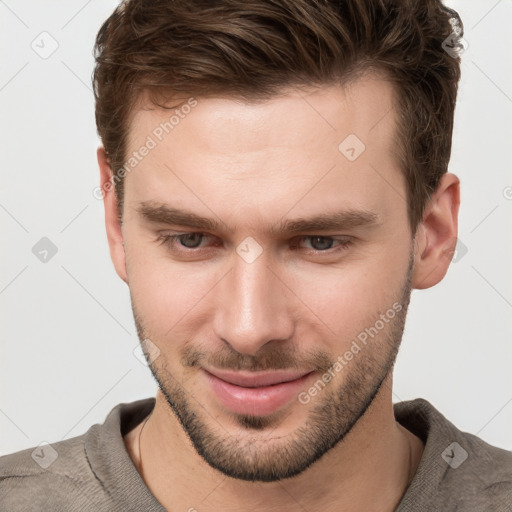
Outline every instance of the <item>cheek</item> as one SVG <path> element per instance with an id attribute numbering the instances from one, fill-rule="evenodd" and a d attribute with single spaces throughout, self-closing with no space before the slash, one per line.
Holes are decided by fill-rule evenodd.
<path id="1" fill-rule="evenodd" d="M 294 293 L 300 300 L 292 298 L 296 305 L 296 319 L 299 324 L 308 318 L 335 344 L 345 344 L 366 327 L 373 324 L 377 319 L 397 302 L 401 302 L 403 287 L 407 273 L 409 254 L 403 247 L 380 245 L 357 260 L 353 260 L 337 267 L 319 267 L 313 271 L 307 272 L 305 268 L 296 271 L 289 281 Z"/>
<path id="2" fill-rule="evenodd" d="M 204 298 L 214 286 L 217 279 L 203 267 L 183 264 L 172 262 L 166 257 L 156 256 L 152 251 L 139 248 L 131 251 L 130 259 L 133 264 L 127 264 L 130 291 L 136 311 L 150 331 L 159 338 L 175 335 L 182 332 L 188 321 L 194 318 L 194 323 L 204 320 Z"/>

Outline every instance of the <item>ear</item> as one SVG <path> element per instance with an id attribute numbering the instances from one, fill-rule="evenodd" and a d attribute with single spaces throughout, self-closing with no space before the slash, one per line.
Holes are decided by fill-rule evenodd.
<path id="1" fill-rule="evenodd" d="M 110 166 L 110 162 L 104 148 L 100 146 L 97 150 L 97 157 L 100 173 L 100 185 L 102 193 L 105 210 L 105 221 L 107 237 L 110 251 L 111 258 L 117 273 L 122 280 L 128 283 L 126 268 L 125 252 L 123 244 L 123 237 L 114 185 L 112 179 L 113 173 Z"/>
<path id="2" fill-rule="evenodd" d="M 460 200 L 460 183 L 458 177 L 450 173 L 442 175 L 438 188 L 427 203 L 422 221 L 417 228 L 415 239 L 415 263 L 412 281 L 412 288 L 423 289 L 434 286 L 443 279 L 451 262 L 457 242 L 458 224 L 458 215 Z"/>

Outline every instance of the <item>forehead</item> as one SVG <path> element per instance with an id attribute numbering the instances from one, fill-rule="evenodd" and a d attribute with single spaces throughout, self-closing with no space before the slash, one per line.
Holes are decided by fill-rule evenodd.
<path id="1" fill-rule="evenodd" d="M 313 203 L 336 208 L 341 200 L 347 208 L 362 207 L 369 209 L 383 204 L 387 199 L 396 200 L 397 189 L 403 188 L 395 154 L 395 124 L 394 91 L 390 83 L 379 77 L 365 76 L 346 85 L 304 89 L 292 88 L 281 94 L 264 101 L 250 102 L 230 97 L 190 98 L 182 96 L 168 103 L 177 107 L 165 110 L 141 101 L 132 119 L 128 139 L 128 156 L 150 143 L 151 149 L 136 162 L 136 171 L 127 173 L 126 182 L 126 199 L 151 200 L 196 207 L 207 215 L 206 204 L 214 204 L 218 212 L 227 204 L 240 212 L 254 213 L 256 206 L 279 215 L 301 200 L 301 210 L 306 211 Z"/>
<path id="2" fill-rule="evenodd" d="M 393 85 L 381 75 L 367 73 L 358 79 L 350 81 L 344 85 L 333 85 L 307 88 L 291 87 L 283 90 L 280 94 L 265 100 L 249 101 L 227 96 L 193 98 L 183 95 L 170 98 L 166 101 L 167 109 L 153 105 L 147 92 L 142 93 L 134 107 L 128 129 L 127 144 L 128 149 L 136 149 L 149 135 L 156 139 L 157 144 L 163 143 L 179 145 L 183 138 L 194 132 L 195 141 L 210 152 L 231 150 L 248 152 L 283 145 L 300 145 L 304 140 L 312 142 L 319 139 L 319 135 L 329 133 L 328 141 L 336 141 L 344 135 L 352 133 L 362 140 L 371 144 L 382 134 L 392 135 L 395 117 Z M 312 147 L 310 143 L 304 149 Z"/>

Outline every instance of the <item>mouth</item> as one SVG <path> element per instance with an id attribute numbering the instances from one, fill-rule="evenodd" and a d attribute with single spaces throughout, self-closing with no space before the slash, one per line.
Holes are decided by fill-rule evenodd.
<path id="1" fill-rule="evenodd" d="M 298 394 L 305 386 L 315 372 L 306 370 L 302 371 L 295 370 L 291 371 L 253 372 L 231 371 L 208 369 L 201 368 L 202 372 L 206 378 L 210 388 L 220 404 L 232 412 L 240 414 L 261 415 L 270 414 L 297 398 Z"/>
<path id="2" fill-rule="evenodd" d="M 250 372 L 236 371 L 216 370 L 210 369 L 206 371 L 212 375 L 228 383 L 239 386 L 249 388 L 253 388 L 269 386 L 280 384 L 297 380 L 309 373 L 311 373 L 311 370 L 301 371 L 289 371 L 285 370 L 281 371 L 261 372 Z"/>

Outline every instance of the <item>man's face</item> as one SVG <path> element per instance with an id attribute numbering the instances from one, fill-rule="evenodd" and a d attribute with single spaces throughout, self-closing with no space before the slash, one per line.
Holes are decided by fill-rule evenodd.
<path id="1" fill-rule="evenodd" d="M 249 104 L 231 99 L 197 98 L 197 105 L 180 111 L 179 122 L 166 132 L 157 128 L 174 114 L 174 110 L 138 109 L 131 126 L 127 156 L 145 145 L 150 148 L 126 177 L 122 232 L 125 244 L 127 278 L 139 336 L 148 345 L 152 370 L 163 394 L 200 455 L 212 466 L 230 476 L 248 480 L 272 481 L 300 473 L 336 444 L 350 431 L 372 402 L 393 365 L 402 334 L 410 292 L 412 243 L 408 225 L 405 183 L 394 153 L 395 114 L 390 83 L 369 77 L 345 88 L 327 87 L 300 93 L 297 89 L 263 103 Z M 241 376 L 254 376 L 256 371 L 287 370 L 293 381 L 262 390 L 227 384 L 207 371 L 238 371 Z M 171 208 L 208 219 L 211 225 L 189 226 L 183 217 L 172 221 Z M 337 215 L 337 223 L 327 226 L 307 220 Z"/>

